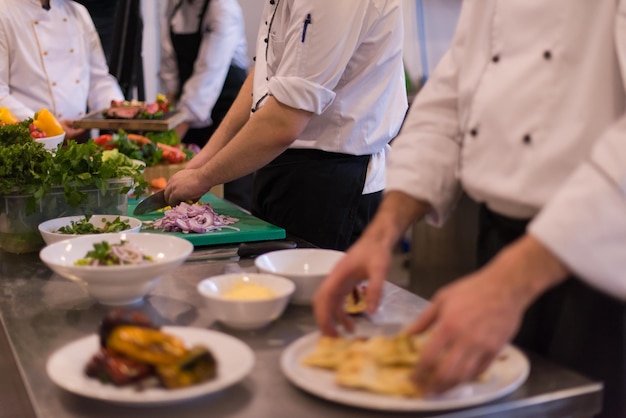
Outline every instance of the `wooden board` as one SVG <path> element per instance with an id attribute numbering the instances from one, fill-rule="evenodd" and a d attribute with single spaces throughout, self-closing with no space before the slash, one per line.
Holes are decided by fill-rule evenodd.
<path id="1" fill-rule="evenodd" d="M 115 130 L 122 129 L 129 131 L 165 131 L 173 129 L 184 121 L 184 115 L 178 111 L 169 112 L 165 113 L 163 119 L 110 119 L 103 116 L 105 110 L 95 111 L 87 114 L 84 118 L 74 121 L 74 128 Z"/>
<path id="2" fill-rule="evenodd" d="M 174 235 L 186 239 L 196 246 L 223 244 L 282 239 L 286 238 L 286 232 L 284 229 L 271 224 L 249 214 L 243 211 L 236 206 L 217 197 L 211 194 L 206 194 L 200 201 L 204 203 L 210 203 L 215 211 L 220 214 L 231 216 L 239 219 L 239 221 L 231 226 L 239 228 L 239 231 L 228 229 L 203 234 L 191 233 L 166 232 L 149 229 L 142 229 L 142 232 L 159 233 Z M 129 199 L 128 204 L 128 214 L 144 221 L 151 221 L 163 217 L 163 213 L 157 212 L 153 212 L 149 214 L 138 216 L 131 214 L 140 200 L 134 199 Z"/>

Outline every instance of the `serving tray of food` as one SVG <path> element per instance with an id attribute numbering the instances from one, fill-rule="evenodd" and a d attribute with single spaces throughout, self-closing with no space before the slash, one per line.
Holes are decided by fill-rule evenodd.
<path id="1" fill-rule="evenodd" d="M 117 118 L 107 118 L 105 115 L 107 109 L 89 113 L 84 118 L 74 121 L 74 128 L 115 130 L 122 129 L 129 131 L 166 131 L 174 128 L 184 121 L 184 115 L 177 111 L 165 112 L 162 117 L 157 119 Z"/>
<path id="2" fill-rule="evenodd" d="M 179 124 L 184 121 L 184 115 L 174 109 L 163 94 L 158 94 L 155 102 L 131 101 L 120 101 L 112 100 L 109 108 L 92 112 L 88 114 L 83 118 L 74 122 L 74 127 L 88 129 L 99 129 L 116 130 L 120 129 L 136 131 L 164 131 L 171 130 Z"/>
<path id="3" fill-rule="evenodd" d="M 143 221 L 144 225 L 141 232 L 159 233 L 178 236 L 187 240 L 196 246 L 239 243 L 246 242 L 285 239 L 286 231 L 282 228 L 255 217 L 236 206 L 208 192 L 200 199 L 199 204 L 209 204 L 210 208 L 201 206 L 198 210 L 210 210 L 209 216 L 225 220 L 213 227 L 205 228 L 206 232 L 181 231 L 180 228 L 174 228 L 166 227 L 170 217 L 169 209 L 151 212 L 140 216 L 132 215 L 135 208 L 140 201 L 136 199 L 128 199 L 128 212 L 130 216 L 134 216 Z M 190 229 L 203 230 L 196 228 L 192 225 Z"/>

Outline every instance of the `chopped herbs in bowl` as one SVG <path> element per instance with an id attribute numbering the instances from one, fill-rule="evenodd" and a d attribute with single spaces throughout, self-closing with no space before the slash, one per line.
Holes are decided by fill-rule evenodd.
<path id="1" fill-rule="evenodd" d="M 59 241 L 72 238 L 77 236 L 124 232 L 125 233 L 134 233 L 139 232 L 142 226 L 142 222 L 138 219 L 126 216 L 116 215 L 100 215 L 96 214 L 91 216 L 72 216 L 54 219 L 41 223 L 38 228 L 40 233 L 46 244 L 50 244 Z"/>

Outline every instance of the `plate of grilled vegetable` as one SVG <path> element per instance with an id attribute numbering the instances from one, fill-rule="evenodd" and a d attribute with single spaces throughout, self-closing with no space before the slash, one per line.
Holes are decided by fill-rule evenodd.
<path id="1" fill-rule="evenodd" d="M 47 373 L 51 380 L 60 387 L 75 394 L 118 404 L 142 406 L 151 406 L 173 403 L 195 398 L 222 390 L 239 382 L 249 374 L 254 364 L 254 353 L 244 342 L 225 334 L 201 328 L 171 326 L 157 327 L 140 314 L 114 313 L 106 317 L 100 326 L 98 332 L 76 340 L 60 348 L 51 355 L 47 363 Z"/>

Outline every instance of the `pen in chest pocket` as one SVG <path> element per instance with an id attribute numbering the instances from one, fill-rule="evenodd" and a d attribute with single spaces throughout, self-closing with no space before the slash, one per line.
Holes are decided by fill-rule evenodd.
<path id="1" fill-rule="evenodd" d="M 311 24 L 311 14 L 309 13 L 304 21 L 302 35 L 301 42 L 304 43 L 306 36 L 306 32 L 309 24 Z"/>

